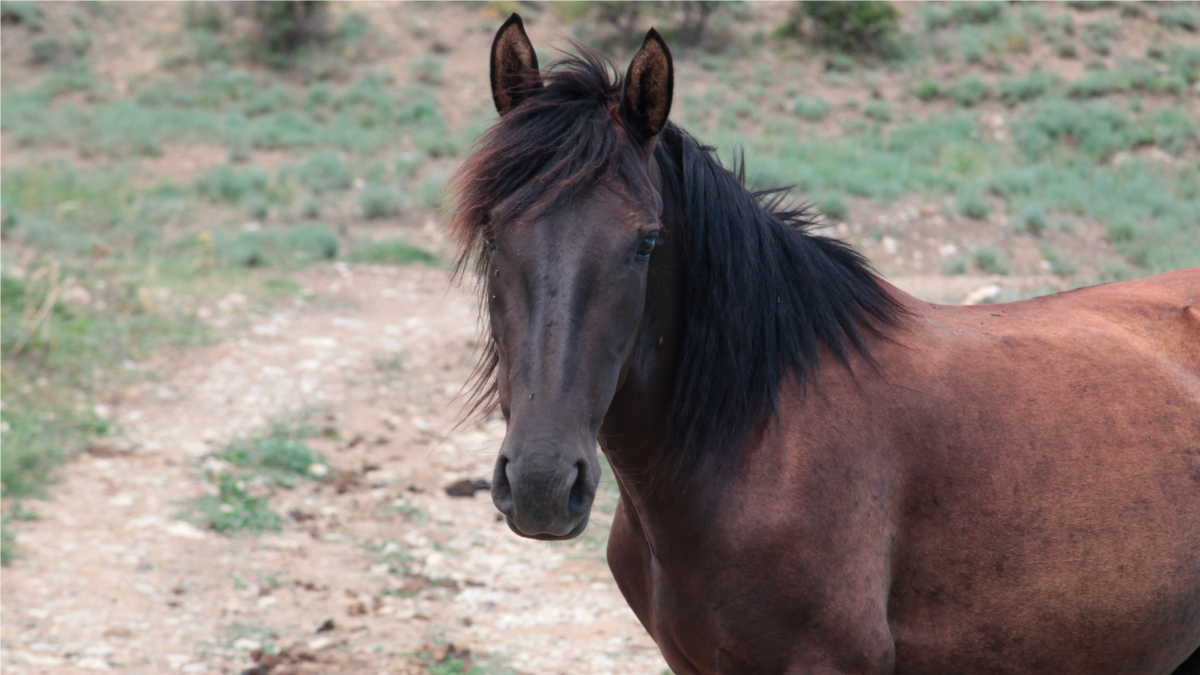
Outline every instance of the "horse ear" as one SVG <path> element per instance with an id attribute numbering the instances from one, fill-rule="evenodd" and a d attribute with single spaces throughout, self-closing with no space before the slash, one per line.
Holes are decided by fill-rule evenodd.
<path id="1" fill-rule="evenodd" d="M 498 30 L 493 42 L 490 59 L 490 78 L 493 98 L 498 114 L 503 115 L 513 109 L 533 91 L 544 86 L 538 68 L 538 60 L 531 42 L 526 33 L 520 16 L 514 12 Z"/>
<path id="2" fill-rule="evenodd" d="M 662 130 L 666 123 L 671 108 L 673 88 L 673 63 L 670 51 L 662 37 L 655 29 L 651 28 L 648 33 L 641 48 L 634 57 L 626 74 L 624 95 L 620 108 L 620 113 L 625 126 L 636 142 L 644 144 L 648 142 Z"/>

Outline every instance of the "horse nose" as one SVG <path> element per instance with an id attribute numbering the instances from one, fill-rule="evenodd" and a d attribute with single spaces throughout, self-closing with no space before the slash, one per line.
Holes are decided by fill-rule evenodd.
<path id="1" fill-rule="evenodd" d="M 572 462 L 553 460 L 535 455 L 514 457 L 508 453 L 502 453 L 496 463 L 492 485 L 492 495 L 495 506 L 506 517 L 511 528 L 521 535 L 530 537 L 547 536 L 555 538 L 574 536 L 580 525 L 588 515 L 594 498 L 596 482 L 586 461 L 582 459 Z"/>

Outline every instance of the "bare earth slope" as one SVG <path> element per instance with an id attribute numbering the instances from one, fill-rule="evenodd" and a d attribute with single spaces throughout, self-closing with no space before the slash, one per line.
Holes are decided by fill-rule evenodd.
<path id="1" fill-rule="evenodd" d="M 40 519 L 19 529 L 19 559 L 4 574 L 2 665 L 6 673 L 66 673 L 101 670 L 132 673 L 195 672 L 237 673 L 252 666 L 252 650 L 293 647 L 286 662 L 269 672 L 398 673 L 426 671 L 415 654 L 440 657 L 448 647 L 494 656 L 488 667 L 534 673 L 661 673 L 665 664 L 616 589 L 602 557 L 608 514 L 596 512 L 590 538 L 557 546 L 519 539 L 498 522 L 486 491 L 471 498 L 450 498 L 442 488 L 455 480 L 488 477 L 504 424 L 498 420 L 450 433 L 460 404 L 451 401 L 471 369 L 476 328 L 474 301 L 465 290 L 450 286 L 442 270 L 338 266 L 310 271 L 299 278 L 327 302 L 285 311 L 246 326 L 235 339 L 188 355 L 165 379 L 129 390 L 115 412 L 126 435 L 70 464 L 51 501 L 35 503 Z M 205 478 L 205 456 L 233 438 L 259 431 L 273 413 L 311 408 L 340 440 L 316 439 L 309 443 L 324 452 L 341 479 L 278 492 L 270 501 L 276 511 L 292 514 L 281 534 L 229 538 L 174 518 L 185 499 L 216 490 Z M 331 618 L 333 630 L 315 631 Z"/>

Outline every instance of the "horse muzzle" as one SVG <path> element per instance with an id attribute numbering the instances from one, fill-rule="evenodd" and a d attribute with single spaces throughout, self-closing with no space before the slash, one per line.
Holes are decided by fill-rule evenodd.
<path id="1" fill-rule="evenodd" d="M 562 540 L 574 538 L 583 532 L 587 525 L 599 478 L 599 470 L 581 453 L 554 452 L 527 447 L 517 449 L 502 449 L 496 464 L 492 484 L 492 495 L 495 506 L 505 517 L 511 530 L 524 537 L 542 540 Z"/>

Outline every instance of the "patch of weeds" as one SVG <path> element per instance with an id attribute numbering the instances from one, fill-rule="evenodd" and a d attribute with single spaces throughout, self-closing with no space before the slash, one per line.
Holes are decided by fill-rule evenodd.
<path id="1" fill-rule="evenodd" d="M 949 16 L 952 22 L 963 24 L 990 24 L 1000 18 L 1004 10 L 1004 4 L 995 2 L 976 2 L 972 1 L 952 3 Z"/>
<path id="2" fill-rule="evenodd" d="M 990 246 L 981 246 L 974 251 L 972 258 L 975 266 L 982 271 L 988 274 L 1001 275 L 1005 275 L 1009 274 L 1009 270 L 1006 265 L 1003 253 L 996 249 Z"/>
<path id="3" fill-rule="evenodd" d="M 837 221 L 841 221 L 845 219 L 849 212 L 849 207 L 842 198 L 835 194 L 831 194 L 821 198 L 816 201 L 816 206 L 818 210 L 828 218 Z"/>
<path id="4" fill-rule="evenodd" d="M 278 632 L 259 622 L 237 622 L 222 630 L 219 638 L 220 644 L 226 649 L 234 649 L 234 644 L 243 639 L 250 639 L 262 643 L 263 654 L 276 654 L 279 650 L 278 641 L 280 637 Z"/>
<path id="5" fill-rule="evenodd" d="M 792 107 L 792 112 L 806 120 L 811 121 L 819 121 L 830 113 L 832 106 L 828 100 L 819 97 L 811 98 L 807 98 L 801 97 L 796 99 Z"/>
<path id="6" fill-rule="evenodd" d="M 313 223 L 302 223 L 289 228 L 284 235 L 285 241 L 293 251 L 294 257 L 305 262 L 315 260 L 330 260 L 337 256 L 339 248 L 339 242 L 337 236 L 325 226 Z"/>
<path id="7" fill-rule="evenodd" d="M 21 0 L 5 0 L 0 6 L 0 20 L 5 24 L 23 25 L 35 32 L 39 32 L 44 29 L 45 25 L 44 17 L 39 3 Z"/>
<path id="8" fill-rule="evenodd" d="M 923 102 L 929 102 L 941 97 L 943 94 L 940 84 L 936 81 L 927 79 L 922 81 L 916 91 L 916 97 Z"/>
<path id="9" fill-rule="evenodd" d="M 1155 3 L 1156 13 L 1156 19 L 1159 24 L 1168 28 L 1179 28 L 1194 33 L 1200 31 L 1200 8 L 1186 3 Z"/>
<path id="10" fill-rule="evenodd" d="M 812 23 L 817 42 L 829 48 L 851 53 L 865 53 L 886 54 L 893 50 L 899 31 L 900 12 L 890 3 L 877 1 L 847 2 L 824 2 L 804 1 L 796 4 L 788 22 L 798 25 L 802 16 Z"/>
<path id="11" fill-rule="evenodd" d="M 399 239 L 390 239 L 371 242 L 355 247 L 348 256 L 348 260 L 355 263 L 389 265 L 404 265 L 419 262 L 434 263 L 438 260 L 437 256 L 430 252 Z"/>
<path id="12" fill-rule="evenodd" d="M 352 172 L 336 153 L 330 152 L 320 152 L 309 158 L 299 169 L 298 176 L 300 182 L 306 186 L 314 193 L 319 195 L 328 192 L 347 189 L 352 186 L 354 177 Z"/>
<path id="13" fill-rule="evenodd" d="M 205 528 L 227 535 L 245 532 L 257 534 L 281 531 L 283 523 L 282 517 L 271 509 L 267 497 L 252 494 L 247 480 L 229 473 L 222 473 L 215 477 L 218 489 L 218 495 L 203 495 L 187 503 L 184 517 Z"/>
<path id="14" fill-rule="evenodd" d="M 213 456 L 243 470 L 247 470 L 273 484 L 289 488 L 295 487 L 301 479 L 318 479 L 328 472 L 328 461 L 320 453 L 313 451 L 302 439 L 313 435 L 311 429 L 278 421 L 265 433 L 251 438 L 234 441 Z"/>
<path id="15" fill-rule="evenodd" d="M 1119 37 L 1119 28 L 1116 22 L 1111 20 L 1100 20 L 1085 25 L 1082 32 L 1081 39 L 1085 46 L 1094 53 L 1104 56 L 1111 54 Z"/>
<path id="16" fill-rule="evenodd" d="M 976 187 L 968 187 L 959 191 L 958 200 L 958 209 L 961 214 L 973 219 L 980 220 L 987 217 L 991 211 L 991 207 L 986 200 L 981 190 Z"/>
<path id="17" fill-rule="evenodd" d="M 1010 107 L 1039 98 L 1053 87 L 1055 83 L 1054 77 L 1048 73 L 1036 72 L 1026 76 L 1011 77 L 1000 81 L 998 88 L 998 97 L 1002 103 Z"/>
<path id="18" fill-rule="evenodd" d="M 946 88 L 946 96 L 961 106 L 968 107 L 976 105 L 988 98 L 991 93 L 991 87 L 980 78 L 972 76 L 955 82 Z"/>
<path id="19" fill-rule="evenodd" d="M 1025 230 L 1031 234 L 1035 235 L 1039 235 L 1045 230 L 1047 223 L 1046 213 L 1041 207 L 1031 206 L 1025 209 L 1023 216 L 1023 225 Z"/>
<path id="20" fill-rule="evenodd" d="M 405 204 L 404 196 L 392 187 L 380 185 L 369 185 L 361 191 L 358 202 L 363 217 L 370 220 L 394 217 L 398 215 Z"/>
<path id="21" fill-rule="evenodd" d="M 266 190 L 269 179 L 268 173 L 260 169 L 252 169 L 238 170 L 226 164 L 213 169 L 198 182 L 196 187 L 199 194 L 215 202 L 239 203 L 248 196 L 260 194 Z"/>

